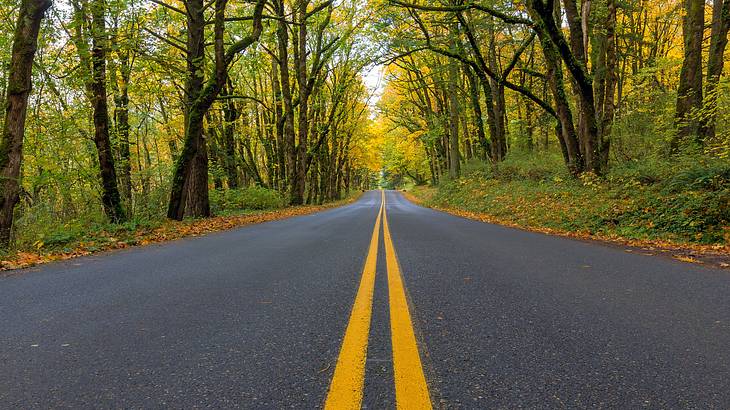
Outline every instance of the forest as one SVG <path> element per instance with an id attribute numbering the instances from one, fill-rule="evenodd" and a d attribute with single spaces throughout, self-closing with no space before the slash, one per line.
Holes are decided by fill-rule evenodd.
<path id="1" fill-rule="evenodd" d="M 373 13 L 357 2 L 259 0 L 252 2 L 204 1 L 70 0 L 23 0 L 2 2 L 0 95 L 5 104 L 0 162 L 3 183 L 0 193 L 0 242 L 4 247 L 33 248 L 63 247 L 90 232 L 139 229 L 166 219 L 202 218 L 243 209 L 268 209 L 291 205 L 316 204 L 346 198 L 351 190 L 370 186 L 375 153 L 371 148 L 369 95 L 361 75 L 372 62 L 373 46 L 365 40 Z"/>
<path id="2" fill-rule="evenodd" d="M 374 187 L 405 188 L 427 204 L 489 214 L 497 220 L 524 226 L 630 237 L 721 244 L 730 242 L 730 82 L 723 70 L 730 27 L 730 0 L 562 0 L 477 1 L 355 0 L 55 0 L 3 0 L 0 4 L 0 100 L 3 104 L 0 149 L 0 246 L 6 250 L 70 250 L 94 234 L 109 238 L 164 223 L 255 210 L 330 203 Z"/>
<path id="3" fill-rule="evenodd" d="M 428 2 L 392 0 L 382 21 L 385 41 L 390 51 L 384 92 L 379 102 L 378 133 L 383 134 L 383 168 L 390 186 L 412 187 L 413 194 L 429 205 L 485 220 L 548 232 L 610 239 L 651 240 L 712 245 L 717 249 L 730 244 L 730 83 L 724 71 L 730 25 L 730 1 L 563 0 Z"/>

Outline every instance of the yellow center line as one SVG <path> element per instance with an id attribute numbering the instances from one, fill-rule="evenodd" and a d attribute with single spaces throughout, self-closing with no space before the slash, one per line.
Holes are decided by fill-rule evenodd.
<path id="1" fill-rule="evenodd" d="M 392 345 L 396 400 L 397 409 L 432 409 L 428 388 L 423 371 L 401 274 L 395 250 L 392 241 L 388 224 L 387 211 L 383 209 L 384 240 L 388 281 Z M 383 204 L 385 201 L 385 197 L 383 192 Z"/>
<path id="2" fill-rule="evenodd" d="M 359 287 L 342 344 L 335 370 L 325 404 L 325 409 L 360 409 L 363 396 L 363 390 L 368 340 L 371 321 L 373 296 L 376 273 L 377 258 L 381 218 L 384 208 L 384 193 L 381 197 L 380 209 L 375 224 Z"/>

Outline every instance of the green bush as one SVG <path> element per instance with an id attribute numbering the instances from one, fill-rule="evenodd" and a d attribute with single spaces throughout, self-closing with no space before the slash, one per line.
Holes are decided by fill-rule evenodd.
<path id="1" fill-rule="evenodd" d="M 274 190 L 256 186 L 246 188 L 231 190 L 216 190 L 210 192 L 211 210 L 215 213 L 223 213 L 241 210 L 256 210 L 277 209 L 286 206 L 286 202 L 279 192 Z"/>
<path id="2" fill-rule="evenodd" d="M 679 192 L 687 190 L 700 190 L 717 191 L 730 186 L 730 163 L 717 161 L 706 164 L 695 163 L 673 174 L 665 183 L 665 190 L 669 192 Z"/>

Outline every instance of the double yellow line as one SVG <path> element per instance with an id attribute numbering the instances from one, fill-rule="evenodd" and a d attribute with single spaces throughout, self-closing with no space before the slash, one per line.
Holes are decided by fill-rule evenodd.
<path id="1" fill-rule="evenodd" d="M 370 328 L 380 229 L 382 219 L 388 280 L 391 334 L 396 400 L 397 409 L 431 409 L 431 402 L 419 354 L 400 270 L 390 233 L 385 205 L 385 193 L 381 190 L 381 204 L 374 228 L 359 287 L 342 344 L 336 367 L 325 404 L 325 409 L 360 409 L 362 403 L 369 332 Z"/>

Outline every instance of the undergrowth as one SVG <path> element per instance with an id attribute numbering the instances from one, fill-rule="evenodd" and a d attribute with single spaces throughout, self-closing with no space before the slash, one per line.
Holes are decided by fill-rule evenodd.
<path id="1" fill-rule="evenodd" d="M 0 257 L 13 254 L 19 251 L 46 252 L 58 251 L 63 252 L 70 252 L 80 247 L 87 251 L 93 251 L 104 248 L 113 243 L 132 245 L 137 244 L 139 236 L 159 228 L 166 222 L 162 200 L 157 209 L 136 209 L 126 222 L 118 224 L 109 223 L 100 209 L 91 209 L 74 217 L 65 217 L 49 210 L 41 204 L 26 209 L 15 223 L 13 247 L 4 251 L 0 250 Z M 259 187 L 250 187 L 241 189 L 222 191 L 210 191 L 211 213 L 220 216 L 245 215 L 253 212 L 280 209 L 286 206 L 286 202 L 277 191 Z"/>
<path id="2" fill-rule="evenodd" d="M 350 202 L 359 196 L 359 192 L 348 193 L 346 198 L 324 204 L 287 207 L 285 202 L 278 193 L 260 188 L 248 188 L 226 193 L 219 192 L 211 193 L 211 207 L 217 211 L 212 218 L 186 219 L 182 221 L 174 221 L 165 218 L 162 209 L 151 217 L 147 215 L 138 215 L 121 224 L 108 224 L 101 214 L 91 214 L 84 218 L 70 219 L 63 223 L 55 224 L 36 218 L 22 218 L 18 221 L 24 224 L 22 234 L 17 236 L 13 247 L 0 253 L 0 270 L 14 269 L 31 266 L 55 260 L 61 260 L 90 254 L 98 251 L 125 248 L 131 246 L 171 240 L 191 236 L 195 236 L 255 223 L 264 222 L 299 215 L 303 215 Z"/>
<path id="3" fill-rule="evenodd" d="M 567 173 L 560 156 L 532 156 L 512 155 L 497 166 L 479 162 L 470 162 L 465 165 L 461 179 L 443 182 L 427 199 L 428 204 L 486 214 L 507 222 L 531 228 L 545 228 L 586 234 L 639 239 L 664 240 L 687 243 L 718 244 L 730 244 L 730 161 L 690 155 L 671 158 L 650 157 L 625 162 L 615 166 L 603 178 L 587 173 L 576 179 Z M 417 196 L 425 194 L 416 189 Z"/>

